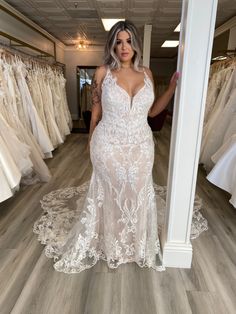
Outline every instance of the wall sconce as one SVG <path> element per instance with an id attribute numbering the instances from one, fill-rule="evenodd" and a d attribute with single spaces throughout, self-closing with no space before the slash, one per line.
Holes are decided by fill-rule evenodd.
<path id="1" fill-rule="evenodd" d="M 88 43 L 84 40 L 79 40 L 77 44 L 75 45 L 76 49 L 84 49 L 88 48 Z"/>

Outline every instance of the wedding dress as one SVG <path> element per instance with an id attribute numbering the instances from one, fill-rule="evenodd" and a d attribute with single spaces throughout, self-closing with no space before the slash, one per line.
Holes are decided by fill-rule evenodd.
<path id="1" fill-rule="evenodd" d="M 21 174 L 10 153 L 0 133 L 0 177 L 1 185 L 0 183 L 1 190 L 0 197 L 0 201 L 2 201 L 12 196 L 14 191 L 18 190 L 20 182 L 21 176 Z"/>
<path id="2" fill-rule="evenodd" d="M 207 178 L 210 182 L 231 194 L 232 195 L 229 201 L 236 209 L 236 133 L 230 137 L 220 148 L 212 157 L 213 162 L 216 163 L 214 167 L 208 175 Z"/>
<path id="3" fill-rule="evenodd" d="M 45 156 L 51 157 L 54 149 L 41 120 L 40 119 L 32 99 L 26 80 L 27 71 L 26 66 L 23 62 L 18 62 L 17 64 L 15 73 L 18 86 L 21 96 L 23 105 L 27 119 L 20 122 L 24 123 L 28 120 L 26 124 L 29 129 L 31 130 L 41 149 Z"/>
<path id="4" fill-rule="evenodd" d="M 214 111 L 216 102 L 223 85 L 228 79 L 230 76 L 231 72 L 228 68 L 223 70 L 219 72 L 215 72 L 211 77 L 208 86 L 206 102 L 204 118 L 204 125 L 207 123 L 210 118 L 212 114 L 212 111 Z"/>
<path id="5" fill-rule="evenodd" d="M 39 74 L 39 79 L 38 81 L 42 97 L 47 126 L 48 128 L 49 135 L 55 148 L 59 146 L 59 145 L 63 143 L 63 140 L 55 120 L 55 116 L 51 92 L 47 85 L 48 75 L 49 74 L 45 72 L 41 69 L 41 70 Z"/>
<path id="6" fill-rule="evenodd" d="M 147 122 L 147 116 L 154 99 L 153 85 L 147 74 L 144 71 L 144 80 L 142 88 L 132 97 L 118 84 L 116 79 L 108 68 L 102 86 L 102 119 L 96 127 L 92 135 L 90 146 L 90 153 L 93 169 L 91 180 L 78 187 L 70 187 L 54 191 L 45 196 L 41 202 L 44 213 L 35 223 L 33 231 L 38 235 L 38 239 L 42 244 L 46 244 L 45 251 L 46 256 L 55 259 L 54 268 L 58 271 L 68 273 L 77 273 L 89 268 L 96 264 L 98 260 L 106 260 L 109 268 L 116 268 L 122 263 L 135 262 L 141 267 L 149 267 L 162 272 L 165 268 L 162 261 L 158 231 L 158 225 L 163 224 L 166 188 L 153 184 L 152 171 L 154 160 L 154 144 L 152 132 Z M 202 231 L 207 229 L 207 222 L 200 213 L 201 202 L 197 196 L 195 202 L 194 219 L 192 229 L 192 238 L 198 236 Z M 157 208 L 159 214 L 157 219 Z M 162 221 L 158 221 L 159 216 Z"/>
<path id="7" fill-rule="evenodd" d="M 233 109 L 232 106 L 225 106 L 228 104 L 228 100 L 232 105 L 232 92 L 236 87 L 236 70 L 229 68 L 227 68 L 228 74 L 229 72 L 228 80 L 224 81 L 221 91 L 220 91 L 213 110 L 210 117 L 204 127 L 203 132 L 201 148 L 200 162 L 204 164 L 205 169 L 209 172 L 213 167 L 214 164 L 212 162 L 211 157 L 219 148 L 222 144 L 222 136 L 224 136 L 225 130 L 228 125 L 228 117 L 230 113 Z"/>
<path id="8" fill-rule="evenodd" d="M 32 162 L 30 158 L 31 151 L 29 146 L 22 142 L 18 139 L 16 131 L 12 128 L 10 126 L 6 121 L 0 111 L 0 135 L 5 143 L 5 145 L 10 153 L 11 157 L 14 161 L 14 162 L 21 174 L 21 176 L 25 176 L 29 175 L 32 171 L 33 166 Z"/>
<path id="9" fill-rule="evenodd" d="M 65 87 L 65 79 L 61 76 L 57 75 L 57 80 L 53 79 L 51 79 L 52 92 L 54 96 L 55 116 L 56 121 L 61 133 L 64 137 L 70 133 L 70 124 L 67 117 L 71 115 L 70 114 L 68 115 L 68 107 L 67 103 L 65 103 L 64 93 Z"/>

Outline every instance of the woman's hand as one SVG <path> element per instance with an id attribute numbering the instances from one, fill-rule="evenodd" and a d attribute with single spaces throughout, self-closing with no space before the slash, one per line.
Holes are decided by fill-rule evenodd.
<path id="1" fill-rule="evenodd" d="M 179 72 L 175 72 L 172 76 L 170 81 L 168 89 L 174 93 L 176 88 L 178 79 L 180 75 L 180 74 Z"/>
<path id="2" fill-rule="evenodd" d="M 179 72 L 175 72 L 172 76 L 168 87 L 166 91 L 159 97 L 155 100 L 148 114 L 149 117 L 154 117 L 164 110 L 168 105 L 171 99 L 172 98 L 176 88 L 178 79 L 180 75 Z"/>

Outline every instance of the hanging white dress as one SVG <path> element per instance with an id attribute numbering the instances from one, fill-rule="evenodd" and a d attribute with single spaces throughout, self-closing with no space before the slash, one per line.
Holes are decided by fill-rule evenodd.
<path id="1" fill-rule="evenodd" d="M 210 171 L 214 165 L 212 162 L 211 157 L 219 148 L 222 144 L 222 136 L 221 131 L 223 126 L 224 129 L 228 124 L 228 120 L 226 122 L 224 118 L 224 123 L 221 122 L 221 118 L 222 114 L 236 84 L 236 70 L 232 70 L 231 68 L 228 68 L 230 75 L 228 79 L 224 84 L 219 94 L 213 111 L 208 121 L 204 127 L 201 148 L 200 162 L 203 163 L 206 170 Z M 218 124 L 220 123 L 220 129 Z M 220 138 L 219 136 L 220 133 Z"/>
<path id="2" fill-rule="evenodd" d="M 231 108 L 230 119 L 229 117 L 227 127 L 226 129 L 223 140 L 223 144 L 227 142 L 235 133 L 236 135 L 236 87 L 233 94 L 235 94 L 230 97 L 230 101 L 233 103 L 230 104 L 232 109 Z"/>
<path id="3" fill-rule="evenodd" d="M 51 139 L 54 148 L 63 143 L 63 139 L 61 135 L 55 120 L 55 116 L 53 104 L 52 99 L 52 95 L 51 95 L 47 85 L 48 77 L 48 73 L 41 69 L 38 75 L 38 79 L 39 87 L 41 92 L 42 100 L 43 100 L 44 112 L 46 119 L 47 127 L 50 139 Z"/>
<path id="4" fill-rule="evenodd" d="M 48 127 L 46 121 L 46 117 L 44 109 L 44 106 L 48 104 L 44 104 L 39 86 L 38 77 L 38 70 L 34 70 L 36 69 L 30 71 L 27 77 L 27 81 L 32 99 L 37 111 L 40 118 L 43 124 L 44 128 L 47 133 L 47 134 L 50 139 L 50 133 L 49 135 Z"/>
<path id="5" fill-rule="evenodd" d="M 33 102 L 26 80 L 27 71 L 25 66 L 21 61 L 15 66 L 17 83 L 19 88 L 22 100 L 23 105 L 28 116 L 28 120 L 27 124 L 38 143 L 41 148 L 42 152 L 44 153 L 45 157 L 51 157 L 53 152 L 54 148 L 44 128 L 42 121 L 41 121 L 33 103 Z M 26 121 L 20 121 L 23 123 Z"/>
<path id="6" fill-rule="evenodd" d="M 0 168 L 0 202 L 2 202 L 13 196 L 14 192 L 13 192 L 5 175 L 1 167 Z M 1 151 L 1 147 L 0 150 Z M 0 153 L 1 155 L 1 152 Z"/>
<path id="7" fill-rule="evenodd" d="M 29 146 L 21 142 L 18 138 L 15 130 L 9 126 L 0 111 L 0 134 L 10 154 L 22 177 L 29 175 L 33 170 L 32 171 L 33 166 L 32 162 L 30 158 L 31 151 Z"/>
<path id="8" fill-rule="evenodd" d="M 70 130 L 72 130 L 72 126 L 73 126 L 72 120 L 69 108 L 66 95 L 66 80 L 63 75 L 62 73 L 58 73 L 58 77 L 60 84 L 60 89 L 62 96 L 63 103 L 62 103 L 67 124 Z"/>
<path id="9" fill-rule="evenodd" d="M 21 178 L 21 174 L 10 153 L 1 135 L 0 136 L 0 170 L 1 168 L 0 176 L 0 180 L 2 180 L 2 191 L 0 191 L 0 202 L 12 196 L 14 192 L 12 191 L 18 190 Z"/>
<path id="10" fill-rule="evenodd" d="M 1 129 L 1 120 L 0 123 L 0 202 L 2 202 L 9 198 L 13 195 L 16 190 L 18 190 L 21 178 L 21 173 L 16 164 L 10 153 L 3 136 L 3 129 Z M 0 108 L 2 107 L 1 105 L 3 102 L 4 94 L 2 90 L 0 90 Z"/>
<path id="11" fill-rule="evenodd" d="M 33 165 L 33 170 L 31 174 L 26 177 L 22 178 L 21 182 L 23 181 L 27 184 L 32 184 L 39 180 L 47 182 L 51 177 L 50 173 L 47 167 L 42 158 L 44 157 L 42 152 L 31 131 L 28 129 L 26 121 L 21 122 L 19 117 L 24 118 L 24 113 L 21 109 L 21 105 L 23 107 L 19 93 L 18 87 L 14 81 L 14 77 L 12 77 L 12 72 L 8 79 L 12 81 L 14 88 L 8 88 L 11 84 L 9 85 L 4 76 L 3 72 L 4 66 L 3 60 L 0 60 L 0 110 L 1 114 L 9 126 L 16 131 L 15 133 L 18 138 L 20 142 L 25 143 L 30 149 L 30 159 Z"/>
<path id="12" fill-rule="evenodd" d="M 55 72 L 54 76 L 55 77 L 51 76 L 50 81 L 50 85 L 53 96 L 53 101 L 56 121 L 61 134 L 65 138 L 66 135 L 70 134 L 70 130 L 69 126 L 67 122 L 67 110 L 64 108 L 69 107 L 65 103 L 63 92 L 63 91 L 65 87 L 61 82 L 61 77 L 57 74 Z"/>
<path id="13" fill-rule="evenodd" d="M 234 134 L 212 157 L 212 159 L 216 165 L 214 167 L 207 177 L 208 180 L 215 185 L 223 189 L 228 192 L 232 195 L 229 201 L 236 209 L 236 134 Z"/>
<path id="14" fill-rule="evenodd" d="M 59 85 L 59 89 L 62 96 L 62 100 L 63 110 L 64 113 L 66 118 L 67 124 L 70 130 L 72 130 L 72 118 L 69 109 L 66 94 L 66 80 L 62 73 L 58 73 L 58 75 L 59 81 L 58 79 Z"/>
<path id="15" fill-rule="evenodd" d="M 224 71 L 217 72 L 212 75 L 209 82 L 208 86 L 206 102 L 206 105 L 204 117 L 204 123 L 205 125 L 208 121 L 215 107 L 216 101 L 218 97 L 222 87 L 227 80 L 230 75 L 230 71 L 226 70 L 222 70 Z"/>
<path id="16" fill-rule="evenodd" d="M 212 128 L 213 128 L 211 135 L 211 137 L 209 137 L 208 148 L 209 154 L 212 153 L 211 156 L 232 136 L 236 130 L 236 83 L 234 89 L 231 90 L 230 95 L 227 102 L 221 112 L 222 113 L 218 115 Z M 236 82 L 236 75 L 235 76 L 235 84 Z M 236 70 L 235 73 L 236 74 Z"/>
<path id="17" fill-rule="evenodd" d="M 166 189 L 153 185 L 152 171 L 154 160 L 154 145 L 152 132 L 147 121 L 147 116 L 154 99 L 152 82 L 144 72 L 144 84 L 132 99 L 126 91 L 117 84 L 109 69 L 102 83 L 102 119 L 96 127 L 91 138 L 90 151 L 93 168 L 92 176 L 90 181 L 78 187 L 70 187 L 51 192 L 42 199 L 42 206 L 45 213 L 34 225 L 34 232 L 38 234 L 38 239 L 46 245 L 45 252 L 48 257 L 54 258 L 54 268 L 58 271 L 69 273 L 75 273 L 91 267 L 100 259 L 105 260 L 110 268 L 116 268 L 122 263 L 135 262 L 141 267 L 151 267 L 159 272 L 165 269 L 162 262 L 158 232 L 157 207 L 161 210 L 165 205 L 164 198 Z M 196 217 L 194 230 L 199 233 L 207 228 L 206 220 L 199 214 L 199 201 L 196 201 L 196 208 L 194 216 Z M 156 199 L 158 195 L 158 204 Z"/>

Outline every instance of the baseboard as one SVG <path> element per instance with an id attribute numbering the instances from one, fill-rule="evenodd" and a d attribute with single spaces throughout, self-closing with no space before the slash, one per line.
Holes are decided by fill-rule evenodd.
<path id="1" fill-rule="evenodd" d="M 168 243 L 164 245 L 163 252 L 163 263 L 166 267 L 183 268 L 191 268 L 192 256 L 192 245 L 190 244 L 169 243 L 168 245 Z"/>

